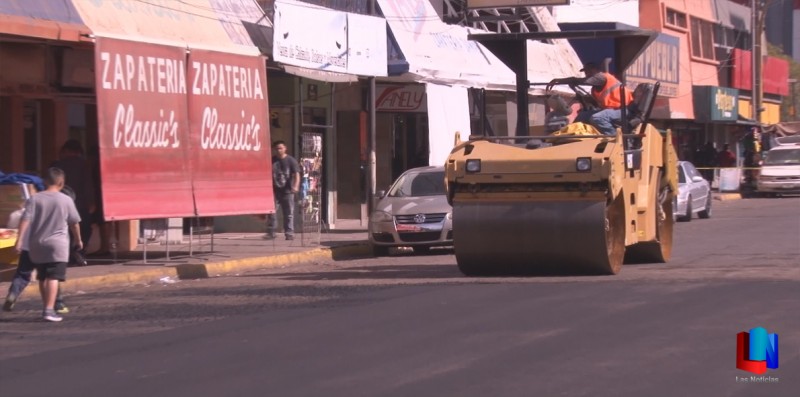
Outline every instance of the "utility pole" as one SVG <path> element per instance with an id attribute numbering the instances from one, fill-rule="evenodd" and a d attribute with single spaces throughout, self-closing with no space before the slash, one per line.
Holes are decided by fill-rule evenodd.
<path id="1" fill-rule="evenodd" d="M 376 181 L 377 177 L 376 174 L 377 170 L 376 163 L 376 95 L 376 78 L 373 76 L 369 78 L 369 84 L 368 103 L 369 117 L 368 152 L 368 156 L 367 160 L 368 164 L 367 198 L 367 218 L 369 219 L 374 209 L 376 189 L 377 185 Z M 376 0 L 370 0 L 369 5 L 370 15 L 374 16 L 376 13 Z"/>
<path id="2" fill-rule="evenodd" d="M 763 26 L 764 20 L 761 14 L 763 13 L 762 6 L 762 0 L 751 0 L 751 8 L 752 14 L 751 18 L 752 62 L 751 106 L 752 110 L 752 119 L 759 124 L 761 123 L 762 93 L 762 44 L 761 40 L 763 31 Z"/>

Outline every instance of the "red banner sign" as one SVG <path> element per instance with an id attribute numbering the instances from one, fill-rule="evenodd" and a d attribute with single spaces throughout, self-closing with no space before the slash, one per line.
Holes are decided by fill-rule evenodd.
<path id="1" fill-rule="evenodd" d="M 783 96 L 789 95 L 788 94 L 789 62 L 779 58 L 767 56 L 763 58 L 762 70 L 763 92 L 770 94 L 775 94 Z M 752 90 L 752 52 L 740 49 L 732 49 L 733 68 L 731 70 L 731 87 L 744 90 Z"/>
<path id="2" fill-rule="evenodd" d="M 138 42 L 97 37 L 95 51 L 101 178 L 105 219 L 112 220 L 194 216 L 194 210 L 188 157 L 189 129 L 186 99 L 187 95 L 185 49 Z"/>
<path id="3" fill-rule="evenodd" d="M 196 210 L 199 216 L 214 216 L 240 214 L 259 214 L 275 211 L 272 196 L 271 151 L 265 62 L 262 57 L 240 55 L 192 49 L 188 64 L 189 100 L 189 115 L 191 127 L 192 168 Z"/>
<path id="4" fill-rule="evenodd" d="M 187 60 L 185 48 L 98 37 L 96 43 L 96 68 L 101 174 L 105 219 L 112 220 L 274 213 L 265 59 L 261 57 L 197 50 L 192 50 Z"/>

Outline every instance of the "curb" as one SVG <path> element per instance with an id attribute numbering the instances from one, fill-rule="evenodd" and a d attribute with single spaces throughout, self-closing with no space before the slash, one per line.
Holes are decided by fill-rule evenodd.
<path id="1" fill-rule="evenodd" d="M 69 294 L 78 291 L 89 291 L 107 287 L 137 284 L 146 284 L 156 282 L 165 277 L 173 279 L 186 280 L 200 279 L 214 277 L 247 271 L 326 260 L 345 260 L 372 256 L 371 246 L 366 242 L 335 247 L 316 248 L 308 251 L 259 257 L 254 257 L 197 264 L 182 264 L 160 268 L 125 272 L 112 274 L 73 278 L 63 284 L 63 291 Z M 27 296 L 38 295 L 39 291 L 37 283 L 31 282 L 21 296 Z"/>
<path id="2" fill-rule="evenodd" d="M 740 193 L 714 193 L 713 196 L 714 200 L 722 201 L 737 200 L 742 198 L 742 197 Z"/>

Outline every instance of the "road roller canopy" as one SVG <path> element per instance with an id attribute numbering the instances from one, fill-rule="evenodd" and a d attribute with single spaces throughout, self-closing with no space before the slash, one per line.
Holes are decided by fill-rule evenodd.
<path id="1" fill-rule="evenodd" d="M 506 64 L 516 75 L 517 111 L 518 115 L 516 129 L 518 136 L 527 135 L 529 124 L 528 91 L 531 84 L 528 80 L 527 74 L 528 67 L 527 40 L 551 40 L 555 39 L 584 40 L 614 40 L 614 55 L 609 53 L 618 69 L 618 77 L 622 84 L 623 90 L 625 86 L 625 71 L 649 45 L 657 37 L 658 33 L 650 30 L 577 30 L 575 31 L 538 32 L 510 33 L 488 33 L 470 34 L 468 38 L 479 42 Z M 623 106 L 622 122 L 623 130 L 627 130 L 628 118 Z"/>
<path id="2" fill-rule="evenodd" d="M 593 40 L 605 40 L 610 39 L 615 42 L 615 54 L 611 54 L 620 72 L 620 78 L 624 77 L 624 72 L 649 45 L 657 37 L 658 33 L 650 30 L 577 30 L 575 31 L 540 32 L 508 33 L 490 33 L 470 34 L 468 38 L 479 42 L 492 52 L 518 74 L 521 70 L 527 72 L 527 51 L 526 40 L 546 40 L 563 39 L 574 40 L 578 39 Z"/>

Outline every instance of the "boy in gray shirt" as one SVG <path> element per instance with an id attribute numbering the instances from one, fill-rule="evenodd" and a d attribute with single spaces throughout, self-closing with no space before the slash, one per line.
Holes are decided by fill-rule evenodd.
<path id="1" fill-rule="evenodd" d="M 62 321 L 62 317 L 55 312 L 54 308 L 59 281 L 64 281 L 70 248 L 69 232 L 72 231 L 78 250 L 83 248 L 79 227 L 80 217 L 74 203 L 69 197 L 61 193 L 64 186 L 64 172 L 57 168 L 49 168 L 43 178 L 47 189 L 32 196 L 26 203 L 25 212 L 19 226 L 19 236 L 27 236 L 30 261 L 35 264 L 44 306 L 43 319 L 52 322 Z M 16 250 L 22 252 L 22 239 L 18 239 Z"/>

